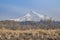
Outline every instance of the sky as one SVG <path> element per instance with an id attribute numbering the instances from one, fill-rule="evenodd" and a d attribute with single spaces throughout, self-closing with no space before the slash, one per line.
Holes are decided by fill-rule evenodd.
<path id="1" fill-rule="evenodd" d="M 35 11 L 39 13 L 39 14 L 46 15 L 52 17 L 56 20 L 59 20 L 60 22 L 60 0 L 0 0 L 0 20 L 3 20 L 12 18 L 16 18 L 24 16 L 26 14 L 31 11 Z"/>

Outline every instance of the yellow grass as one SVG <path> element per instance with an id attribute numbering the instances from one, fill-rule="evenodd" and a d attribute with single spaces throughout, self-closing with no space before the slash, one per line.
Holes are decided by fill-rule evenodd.
<path id="1" fill-rule="evenodd" d="M 4 29 L 0 29 L 0 33 L 4 33 L 8 32 L 20 34 L 18 33 L 29 33 L 36 34 L 36 33 L 44 35 L 43 34 L 54 36 L 52 35 L 58 35 L 59 32 L 60 34 L 60 29 L 53 29 L 55 30 L 51 29 L 47 30 L 43 29 L 37 29 L 33 30 L 35 29 L 27 30 L 14 30 Z"/>
<path id="2" fill-rule="evenodd" d="M 44 38 L 44 40 L 48 39 L 46 40 L 52 39 L 53 40 L 57 39 L 58 40 L 58 37 L 60 37 L 60 29 L 53 29 L 55 30 L 51 29 L 47 30 L 43 29 L 37 29 L 25 30 L 12 30 L 6 29 L 2 28 L 4 29 L 0 29 L 0 39 L 5 40 L 9 40 L 7 39 L 14 40 L 16 39 L 17 40 L 17 39 L 22 40 L 27 40 L 29 37 L 29 40 L 34 40 L 32 39 L 36 40 L 34 39 L 38 40 L 37 39 L 43 40 Z"/>

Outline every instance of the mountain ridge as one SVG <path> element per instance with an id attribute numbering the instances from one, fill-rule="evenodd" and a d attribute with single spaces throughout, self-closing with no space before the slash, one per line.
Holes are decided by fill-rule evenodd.
<path id="1" fill-rule="evenodd" d="M 34 11 L 30 11 L 32 12 L 28 13 L 25 15 L 21 17 L 13 19 L 9 19 L 9 20 L 18 21 L 35 21 L 46 20 L 52 20 L 52 18 L 45 15 L 42 15 Z"/>

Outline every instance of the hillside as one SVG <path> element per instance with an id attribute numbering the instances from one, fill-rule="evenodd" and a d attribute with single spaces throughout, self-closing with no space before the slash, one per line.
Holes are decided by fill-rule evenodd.
<path id="1" fill-rule="evenodd" d="M 4 21 L 0 21 L 0 40 L 60 40 L 60 24 L 59 26 L 60 23 L 58 22 L 44 21 L 37 22 L 31 21 L 26 21 L 22 22 L 10 21 L 6 20 Z"/>
<path id="2" fill-rule="evenodd" d="M 34 29 L 60 29 L 60 23 L 58 22 L 45 22 L 41 21 L 39 22 L 29 21 L 21 22 L 11 21 L 5 20 L 7 21 L 0 21 L 0 28 L 6 28 L 7 29 L 18 30 L 16 29 L 21 30 Z"/>

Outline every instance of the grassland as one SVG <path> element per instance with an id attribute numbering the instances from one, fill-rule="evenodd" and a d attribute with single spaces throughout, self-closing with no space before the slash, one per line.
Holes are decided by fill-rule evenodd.
<path id="1" fill-rule="evenodd" d="M 60 40 L 60 29 L 53 29 L 55 30 L 51 29 L 47 30 L 41 29 L 37 29 L 33 30 L 35 29 L 27 30 L 14 30 L 4 29 L 0 29 L 0 40 Z"/>

